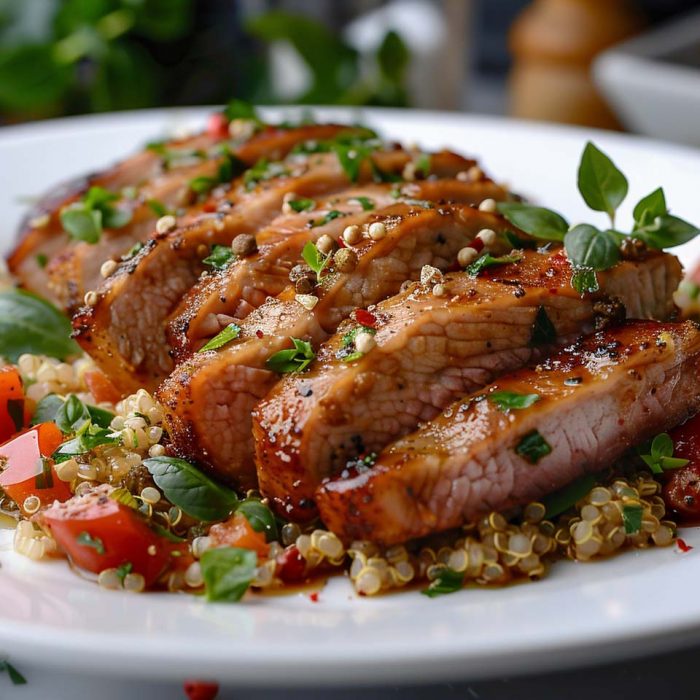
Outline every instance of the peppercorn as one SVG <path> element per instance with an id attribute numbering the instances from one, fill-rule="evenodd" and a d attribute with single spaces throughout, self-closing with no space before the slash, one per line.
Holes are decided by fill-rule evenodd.
<path id="1" fill-rule="evenodd" d="M 347 248 L 339 249 L 334 255 L 333 262 L 336 270 L 341 273 L 350 273 L 354 271 L 358 263 L 358 257 L 354 250 Z"/>
<path id="2" fill-rule="evenodd" d="M 307 264 L 296 264 L 289 273 L 289 278 L 295 288 L 295 291 L 300 294 L 308 294 L 312 292 L 315 286 L 316 280 L 316 275 Z"/>
<path id="3" fill-rule="evenodd" d="M 594 318 L 594 327 L 597 332 L 609 327 L 618 325 L 624 322 L 626 318 L 626 308 L 619 298 L 615 297 L 604 297 L 594 302 L 593 306 Z"/>
<path id="4" fill-rule="evenodd" d="M 237 255 L 241 257 L 245 257 L 256 253 L 258 249 L 254 235 L 248 234 L 240 234 L 233 239 L 231 246 L 232 251 Z"/>

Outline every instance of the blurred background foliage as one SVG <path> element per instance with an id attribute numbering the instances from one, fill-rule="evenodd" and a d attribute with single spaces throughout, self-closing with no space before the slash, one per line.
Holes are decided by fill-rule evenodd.
<path id="1" fill-rule="evenodd" d="M 417 0 L 147 0 L 0 0 L 0 123 L 82 113 L 158 106 L 224 103 L 232 96 L 260 103 L 302 103 L 469 108 L 484 112 L 505 112 L 506 77 L 511 61 L 507 46 L 508 30 L 513 20 L 531 0 L 422 0 L 440 24 L 444 37 L 433 31 L 434 63 L 418 52 L 431 28 L 428 22 L 416 27 L 405 20 L 400 31 L 366 22 L 362 31 L 376 36 L 359 51 L 357 41 L 350 43 L 347 28 L 359 15 L 394 5 L 394 21 L 401 20 L 403 11 L 420 4 Z M 632 0 L 653 22 L 698 4 L 696 0 Z M 304 73 L 304 81 L 292 79 Z"/>

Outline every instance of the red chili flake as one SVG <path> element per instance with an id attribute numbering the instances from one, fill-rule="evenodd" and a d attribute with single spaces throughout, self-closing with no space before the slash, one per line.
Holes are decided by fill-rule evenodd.
<path id="1" fill-rule="evenodd" d="M 336 241 L 337 245 L 338 243 L 339 248 L 346 248 L 347 246 L 342 236 L 340 236 Z"/>
<path id="2" fill-rule="evenodd" d="M 257 338 L 261 339 L 264 337 L 264 333 L 261 330 L 257 329 L 255 335 L 256 333 Z"/>
<path id="3" fill-rule="evenodd" d="M 558 294 L 558 289 L 556 288 L 551 288 L 548 290 L 551 295 L 555 295 Z"/>
<path id="4" fill-rule="evenodd" d="M 297 583 L 305 579 L 306 573 L 306 563 L 296 546 L 292 545 L 283 551 L 277 558 L 277 574 L 282 581 L 286 583 Z"/>
<path id="5" fill-rule="evenodd" d="M 217 112 L 210 115 L 207 124 L 207 131 L 209 136 L 215 139 L 222 139 L 228 137 L 229 133 L 228 129 L 229 127 L 228 121 L 222 113 Z"/>
<path id="6" fill-rule="evenodd" d="M 479 252 L 484 248 L 484 244 L 483 240 L 479 238 L 475 238 L 469 245 L 468 247 L 470 247 Z"/>
<path id="7" fill-rule="evenodd" d="M 312 592 L 309 596 L 310 600 L 315 603 L 319 601 L 319 596 L 318 592 Z"/>
<path id="8" fill-rule="evenodd" d="M 183 688 L 189 700 L 214 700 L 217 696 L 219 692 L 219 683 L 193 680 L 189 680 L 184 683 Z"/>
<path id="9" fill-rule="evenodd" d="M 678 547 L 679 550 L 684 553 L 689 551 L 693 549 L 693 546 L 689 545 L 681 538 L 677 538 L 676 543 Z"/>
<path id="10" fill-rule="evenodd" d="M 377 322 L 377 319 L 375 315 L 367 311 L 362 309 L 358 309 L 355 313 L 355 318 L 357 322 L 364 326 L 369 327 L 374 327 Z"/>
<path id="11" fill-rule="evenodd" d="M 202 208 L 205 213 L 213 213 L 217 211 L 217 204 L 213 202 L 206 202 L 203 206 Z"/>

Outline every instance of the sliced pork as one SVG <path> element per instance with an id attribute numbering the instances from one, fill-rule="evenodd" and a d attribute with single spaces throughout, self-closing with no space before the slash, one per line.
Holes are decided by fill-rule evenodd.
<path id="1" fill-rule="evenodd" d="M 649 322 L 631 322 L 617 328 L 594 334 L 576 343 L 531 369 L 520 370 L 449 406 L 440 416 L 383 450 L 371 467 L 362 466 L 355 473 L 324 483 L 317 492 L 317 502 L 325 524 L 346 541 L 358 538 L 389 545 L 458 526 L 493 510 L 499 511 L 537 500 L 586 473 L 593 473 L 609 466 L 630 447 L 671 428 L 700 409 L 700 331 L 696 323 L 664 324 Z M 498 402 L 508 395 L 537 397 L 527 408 L 509 409 Z"/>
<path id="2" fill-rule="evenodd" d="M 453 265 L 459 250 L 474 240 L 484 228 L 502 232 L 510 227 L 501 217 L 464 205 L 427 206 L 402 202 L 372 214 L 364 227 L 367 232 L 373 225 L 382 224 L 385 234 L 376 240 L 367 235 L 352 248 L 358 260 L 354 270 L 342 273 L 331 267 L 311 296 L 318 300 L 310 311 L 301 304 L 291 289 L 252 312 L 241 324 L 241 338 L 219 350 L 196 354 L 177 368 L 160 389 L 159 397 L 166 407 L 168 431 L 178 452 L 208 465 L 227 479 L 247 483 L 255 482 L 250 414 L 257 401 L 264 397 L 280 376 L 265 365 L 271 355 L 292 345 L 292 338 L 318 343 L 355 309 L 369 305 L 397 292 L 406 280 L 417 279 L 426 264 L 445 270 Z M 494 253 L 507 250 L 506 242 L 499 236 L 493 244 Z"/>
<path id="3" fill-rule="evenodd" d="M 475 275 L 458 271 L 413 287 L 342 324 L 335 336 L 321 347 L 316 363 L 306 373 L 290 375 L 276 385 L 256 409 L 254 423 L 260 490 L 284 513 L 296 513 L 312 501 L 314 490 L 324 477 L 342 472 L 347 463 L 363 458 L 432 418 L 452 401 L 484 385 L 505 372 L 524 366 L 546 347 L 591 329 L 593 325 L 626 318 L 668 318 L 674 309 L 672 296 L 681 277 L 681 268 L 675 256 L 652 252 L 639 262 L 624 262 L 600 275 L 600 293 L 582 298 L 570 285 L 571 268 L 563 252 L 524 251 L 516 255 L 518 262 L 490 267 Z M 359 336 L 366 338 L 360 349 Z"/>

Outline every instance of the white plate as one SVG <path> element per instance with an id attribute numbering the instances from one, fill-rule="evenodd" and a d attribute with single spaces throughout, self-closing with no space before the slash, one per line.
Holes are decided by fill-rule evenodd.
<path id="1" fill-rule="evenodd" d="M 700 532 L 686 531 L 685 538 L 699 547 L 683 556 L 674 548 L 636 552 L 597 564 L 559 563 L 544 581 L 494 590 L 470 589 L 432 601 L 414 591 L 371 599 L 358 599 L 344 579 L 333 579 L 315 604 L 303 593 L 254 599 L 238 605 L 211 605 L 193 597 L 158 594 L 136 595 L 105 591 L 77 577 L 62 563 L 34 563 L 10 553 L 8 532 L 0 535 L 0 657 L 88 672 L 159 678 L 208 677 L 248 684 L 333 683 L 337 685 L 476 677 L 552 668 L 655 651 L 700 639 L 700 599 L 696 591 L 700 575 Z M 593 138 L 631 178 L 631 194 L 619 222 L 625 222 L 634 201 L 662 183 L 675 214 L 700 222 L 700 152 L 620 135 L 509 121 L 430 113 L 367 110 L 363 118 L 387 135 L 436 147 L 445 145 L 480 157 L 484 167 L 522 192 L 566 213 L 570 219 L 604 220 L 587 213 L 575 189 L 576 165 L 586 139 Z M 37 194 L 59 180 L 108 163 L 179 122 L 201 123 L 203 112 L 148 112 L 77 119 L 0 130 L 0 224 L 3 243 L 8 245 L 22 210 L 17 197 Z M 687 264 L 700 252 L 700 240 L 678 251 Z"/>

